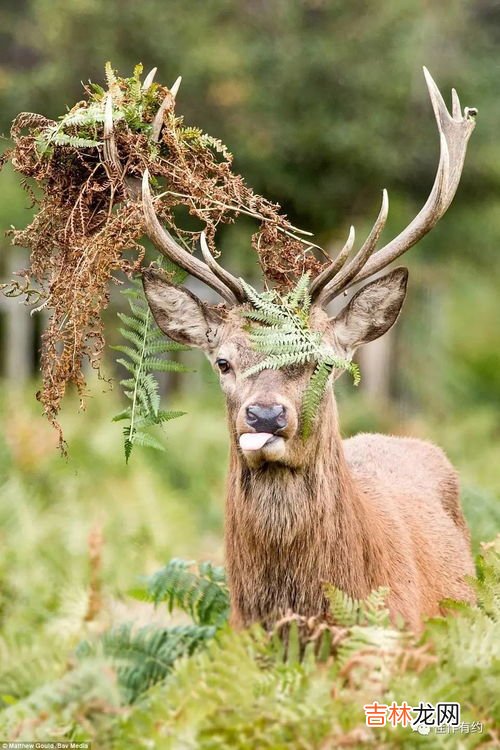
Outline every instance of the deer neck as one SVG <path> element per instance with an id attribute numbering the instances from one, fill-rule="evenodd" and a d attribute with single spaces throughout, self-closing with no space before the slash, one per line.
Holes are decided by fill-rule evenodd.
<path id="1" fill-rule="evenodd" d="M 365 543 L 373 532 L 362 504 L 363 500 L 349 472 L 343 451 L 333 394 L 322 412 L 322 421 L 310 445 L 306 447 L 307 459 L 301 467 L 296 469 L 276 464 L 268 464 L 257 470 L 250 470 L 243 461 L 234 442 L 231 447 L 226 516 L 226 555 L 233 600 L 233 610 L 241 611 L 242 622 L 272 619 L 290 609 L 306 614 L 316 614 L 325 607 L 323 583 L 328 581 L 355 596 L 366 595 L 372 587 L 371 576 L 365 570 Z"/>

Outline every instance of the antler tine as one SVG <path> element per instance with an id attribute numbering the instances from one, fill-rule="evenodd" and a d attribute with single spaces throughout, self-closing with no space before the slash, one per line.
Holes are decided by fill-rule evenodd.
<path id="1" fill-rule="evenodd" d="M 152 85 L 155 76 L 157 71 L 157 67 L 153 67 L 149 72 L 145 78 L 142 86 L 142 90 L 145 91 Z"/>
<path id="2" fill-rule="evenodd" d="M 200 236 L 200 243 L 202 255 L 205 262 L 211 271 L 232 291 L 239 302 L 243 302 L 245 299 L 245 294 L 240 281 L 229 272 L 217 263 L 211 252 L 206 239 L 205 232 L 203 231 Z"/>
<path id="3" fill-rule="evenodd" d="M 327 284 L 317 293 L 315 301 L 317 305 L 325 305 L 345 288 L 347 287 L 352 280 L 363 268 L 367 261 L 374 251 L 379 238 L 384 228 L 388 214 L 389 204 L 387 190 L 383 190 L 381 207 L 377 218 L 367 238 L 358 252 L 348 265 L 343 268 L 337 275 L 331 277 L 331 281 Z"/>
<path id="4" fill-rule="evenodd" d="M 382 269 L 399 257 L 414 245 L 433 228 L 449 207 L 457 190 L 463 167 L 468 141 L 475 127 L 475 116 L 478 111 L 474 108 L 465 108 L 462 116 L 458 94 L 452 90 L 452 116 L 448 111 L 442 96 L 429 71 L 424 66 L 424 73 L 440 136 L 440 158 L 434 184 L 426 203 L 418 214 L 400 234 L 385 246 L 372 255 L 360 272 L 352 279 L 349 286 L 365 279 Z"/>
<path id="5" fill-rule="evenodd" d="M 181 84 L 182 78 L 180 75 L 170 89 L 163 100 L 153 120 L 151 137 L 153 141 L 158 141 L 160 136 L 162 125 L 163 127 L 163 119 L 164 113 L 174 102 Z"/>
<path id="6" fill-rule="evenodd" d="M 104 113 L 104 120 L 103 133 L 104 137 L 103 142 L 103 148 L 105 161 L 109 163 L 116 169 L 118 173 L 121 173 L 122 169 L 120 160 L 118 154 L 114 133 L 113 115 L 112 106 L 112 98 L 111 91 L 106 95 Z"/>
<path id="7" fill-rule="evenodd" d="M 161 253 L 186 271 L 212 288 L 232 307 L 240 301 L 233 291 L 206 265 L 180 246 L 160 223 L 154 208 L 149 182 L 149 172 L 146 168 L 143 176 L 142 185 L 142 199 L 146 234 L 155 246 Z"/>
<path id="8" fill-rule="evenodd" d="M 351 226 L 347 240 L 335 259 L 317 276 L 312 280 L 309 291 L 312 300 L 315 300 L 320 294 L 322 290 L 330 281 L 342 268 L 345 264 L 354 244 L 355 238 L 355 228 Z"/>

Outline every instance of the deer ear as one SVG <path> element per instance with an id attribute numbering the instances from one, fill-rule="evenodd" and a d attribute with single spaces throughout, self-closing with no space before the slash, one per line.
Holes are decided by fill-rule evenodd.
<path id="1" fill-rule="evenodd" d="M 155 321 L 161 330 L 175 341 L 210 352 L 215 347 L 222 320 L 210 307 L 202 302 L 191 292 L 184 288 L 176 286 L 166 281 L 162 273 L 153 269 L 145 269 L 142 274 L 143 284 L 146 297 Z"/>
<path id="2" fill-rule="evenodd" d="M 337 341 L 346 355 L 350 355 L 360 346 L 378 338 L 388 331 L 397 320 L 406 295 L 408 272 L 407 268 L 398 268 L 385 275 L 376 279 L 357 292 L 337 317 L 332 320 L 333 330 Z"/>

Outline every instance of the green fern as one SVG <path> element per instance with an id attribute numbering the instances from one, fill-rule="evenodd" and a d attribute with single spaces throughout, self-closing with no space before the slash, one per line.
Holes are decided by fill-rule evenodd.
<path id="1" fill-rule="evenodd" d="M 28 740 L 25 733 L 18 737 L 25 721 L 33 727 L 30 732 L 29 740 L 46 738 L 55 734 L 62 738 L 66 736 L 53 730 L 55 723 L 64 728 L 64 733 L 70 728 L 78 723 L 90 706 L 106 706 L 110 712 L 118 711 L 120 703 L 120 696 L 113 671 L 107 661 L 97 658 L 89 658 L 58 678 L 50 679 L 33 690 L 31 694 L 20 700 L 14 702 L 0 713 L 0 731 L 3 737 L 9 737 Z"/>
<path id="2" fill-rule="evenodd" d="M 197 564 L 174 558 L 163 568 L 143 580 L 142 585 L 130 591 L 130 595 L 141 601 L 149 601 L 155 604 L 166 603 L 169 612 L 177 607 L 190 616 L 192 624 L 183 626 L 169 627 L 148 626 L 136 629 L 131 622 L 112 628 L 103 635 L 98 642 L 83 641 L 77 649 L 78 658 L 108 658 L 117 671 L 119 686 L 126 702 L 132 703 L 154 684 L 164 679 L 169 673 L 179 658 L 207 645 L 227 622 L 229 613 L 229 599 L 224 569 L 207 562 Z"/>
<path id="3" fill-rule="evenodd" d="M 110 61 L 105 62 L 105 76 L 107 84 L 110 89 L 117 85 L 117 77 L 115 72 L 112 66 Z"/>
<path id="4" fill-rule="evenodd" d="M 208 147 L 217 153 L 221 154 L 228 162 L 232 161 L 233 157 L 231 153 L 222 141 L 205 133 L 200 128 L 192 126 L 181 126 L 178 130 L 179 135 L 184 144 L 193 149 L 200 149 Z"/>
<path id="5" fill-rule="evenodd" d="M 64 133 L 60 133 L 51 140 L 56 145 L 67 145 L 73 148 L 88 148 L 100 146 L 101 142 L 93 139 L 69 135 Z"/>
<path id="6" fill-rule="evenodd" d="M 244 374 L 247 377 L 266 369 L 281 369 L 285 367 L 300 364 L 314 363 L 315 367 L 305 392 L 302 405 L 301 422 L 301 433 L 304 440 L 310 436 L 316 415 L 332 373 L 336 369 L 348 370 L 353 377 L 356 386 L 360 381 L 359 370 L 356 364 L 338 356 L 323 342 L 321 333 L 310 329 L 309 320 L 311 301 L 309 293 L 309 274 L 304 274 L 291 292 L 284 296 L 272 291 L 260 294 L 241 278 L 241 282 L 253 309 L 243 311 L 243 315 L 261 326 L 250 326 L 250 342 L 255 350 L 265 355 L 260 361 L 246 370 Z"/>
<path id="7" fill-rule="evenodd" d="M 72 110 L 62 117 L 60 123 L 57 127 L 64 129 L 70 126 L 78 126 L 95 125 L 99 123 L 103 123 L 105 118 L 103 103 L 95 103 Z M 121 117 L 120 113 L 115 113 L 113 119 L 115 121 Z"/>
<path id="8" fill-rule="evenodd" d="M 297 620 L 292 623 L 286 643 L 256 626 L 243 631 L 208 623 L 173 627 L 120 625 L 99 636 L 88 631 L 75 653 L 66 649 L 54 659 L 50 653 L 48 678 L 43 685 L 39 673 L 32 691 L 4 697 L 0 715 L 0 733 L 8 740 L 43 740 L 52 736 L 75 741 L 93 739 L 100 746 L 126 750 L 132 747 L 188 747 L 240 749 L 255 748 L 372 746 L 389 748 L 416 747 L 419 739 L 408 727 L 367 729 L 362 704 L 376 700 L 384 704 L 450 701 L 461 702 L 463 722 L 481 721 L 485 731 L 460 735 L 461 748 L 495 745 L 500 713 L 498 686 L 500 655 L 500 599 L 497 594 L 500 577 L 500 538 L 484 546 L 484 554 L 478 561 L 477 604 L 460 606 L 455 616 L 428 619 L 421 637 L 390 625 L 386 605 L 387 590 L 380 588 L 359 602 L 332 587 L 329 592 L 332 616 L 336 624 L 324 630 L 321 644 L 315 648 L 318 629 L 304 647 Z M 210 579 L 225 590 L 223 570 L 204 564 L 200 566 L 175 560 L 144 583 L 141 598 L 174 604 L 189 612 L 193 598 L 185 593 L 198 589 L 200 579 Z M 441 747 L 440 738 L 426 737 L 421 747 Z"/>
<path id="9" fill-rule="evenodd" d="M 151 601 L 156 605 L 164 601 L 171 612 L 176 606 L 186 612 L 197 625 L 204 626 L 212 625 L 219 627 L 227 622 L 229 614 L 229 597 L 224 570 L 207 562 L 198 564 L 197 570 L 194 563 L 178 559 L 173 559 L 163 568 L 144 580 L 143 585 L 128 592 L 133 596 L 141 600 Z"/>
<path id="10" fill-rule="evenodd" d="M 41 156 L 48 155 L 55 146 L 69 146 L 76 149 L 102 146 L 102 134 L 105 115 L 104 111 L 106 93 L 103 88 L 95 84 L 89 84 L 88 90 L 92 97 L 91 101 L 70 111 L 61 117 L 58 123 L 43 129 L 36 138 L 36 149 Z M 108 61 L 105 67 L 105 76 L 113 103 L 113 119 L 114 123 L 124 120 L 129 128 L 135 131 L 149 132 L 151 125 L 144 112 L 157 106 L 156 99 L 159 85 L 153 83 L 146 91 L 142 89 L 141 77 L 143 68 L 141 64 L 135 66 L 133 76 L 129 78 L 118 78 Z"/>
<path id="11" fill-rule="evenodd" d="M 326 588 L 326 593 L 329 603 L 330 613 L 335 624 L 345 627 L 351 627 L 355 625 L 373 626 L 389 626 L 389 612 L 386 604 L 389 588 L 383 587 L 374 590 L 363 600 L 353 599 L 344 592 L 329 584 Z"/>
<path id="12" fill-rule="evenodd" d="M 163 444 L 151 433 L 150 428 L 181 416 L 185 412 L 160 410 L 159 383 L 154 373 L 165 372 L 185 372 L 190 369 L 175 361 L 161 358 L 162 354 L 185 350 L 189 347 L 167 340 L 155 323 L 143 292 L 142 285 L 138 280 L 133 280 L 132 287 L 121 292 L 128 298 L 131 315 L 118 313 L 123 325 L 118 331 L 128 343 L 111 347 L 125 356 L 116 360 L 129 372 L 129 377 L 120 381 L 125 395 L 131 402 L 129 406 L 114 417 L 113 421 L 127 420 L 127 424 L 123 431 L 125 456 L 127 463 L 134 445 L 164 450 Z"/>
<path id="13" fill-rule="evenodd" d="M 82 659 L 101 655 L 109 660 L 117 672 L 119 686 L 125 702 L 132 703 L 155 683 L 164 680 L 180 657 L 190 655 L 213 639 L 216 629 L 212 626 L 185 625 L 168 628 L 150 625 L 135 629 L 132 623 L 125 623 L 104 633 L 99 643 L 95 644 L 84 642 L 78 648 L 77 655 Z"/>

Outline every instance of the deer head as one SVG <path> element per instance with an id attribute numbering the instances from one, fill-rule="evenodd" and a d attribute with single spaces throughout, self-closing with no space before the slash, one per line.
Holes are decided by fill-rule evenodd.
<path id="1" fill-rule="evenodd" d="M 276 370 L 265 370 L 246 378 L 244 372 L 262 356 L 251 348 L 242 311 L 249 304 L 242 283 L 219 265 L 212 255 L 203 234 L 201 240 L 202 262 L 178 245 L 157 219 L 147 171 L 143 179 L 142 192 L 146 233 L 160 252 L 219 293 L 226 305 L 208 306 L 188 290 L 170 284 L 159 270 L 148 269 L 143 272 L 145 292 L 156 323 L 171 339 L 202 349 L 219 375 L 221 386 L 226 396 L 231 430 L 244 459 L 250 467 L 274 462 L 297 468 L 306 458 L 310 449 L 300 435 L 300 408 L 302 397 L 314 367 L 313 363 Z M 376 279 L 357 292 L 344 309 L 334 318 L 328 318 L 325 307 L 334 298 L 386 267 L 419 241 L 437 222 L 449 207 L 459 183 L 468 141 L 474 127 L 474 110 L 465 109 L 462 116 L 457 93 L 452 91 L 453 104 L 451 116 L 429 72 L 423 68 L 440 136 L 440 159 L 434 184 L 428 199 L 421 211 L 401 233 L 377 252 L 376 245 L 387 219 L 389 197 L 384 189 L 380 212 L 366 240 L 350 260 L 356 234 L 351 227 L 348 239 L 339 254 L 311 283 L 310 292 L 313 303 L 309 327 L 320 332 L 326 345 L 339 357 L 350 360 L 358 347 L 383 335 L 396 322 L 405 297 L 408 272 L 403 268 L 397 268 Z M 321 412 L 317 417 L 319 429 L 322 418 Z M 333 379 L 342 372 L 338 370 L 332 373 Z"/>

